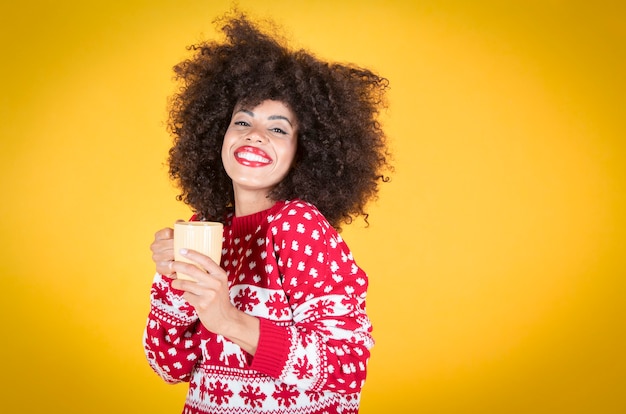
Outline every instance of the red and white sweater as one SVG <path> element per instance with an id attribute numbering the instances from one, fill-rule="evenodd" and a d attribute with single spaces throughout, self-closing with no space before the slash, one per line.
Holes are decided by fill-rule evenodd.
<path id="1" fill-rule="evenodd" d="M 244 217 L 231 216 L 226 220 L 221 265 L 228 274 L 231 301 L 237 308 L 260 319 L 260 338 L 256 354 L 252 356 L 230 341 L 205 329 L 194 310 L 170 284 L 170 279 L 157 274 L 151 290 L 151 307 L 144 336 L 144 347 L 149 364 L 168 383 L 190 382 L 183 413 L 329 413 L 357 413 L 372 342 L 370 322 L 365 312 L 365 300 L 368 283 L 367 276 L 356 264 L 346 244 L 317 209 L 309 203 L 297 200 L 278 203 L 268 210 Z"/>

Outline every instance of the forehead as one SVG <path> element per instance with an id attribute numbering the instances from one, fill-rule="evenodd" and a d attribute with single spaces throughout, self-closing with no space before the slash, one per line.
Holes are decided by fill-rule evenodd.
<path id="1" fill-rule="evenodd" d="M 282 101 L 266 99 L 256 103 L 245 101 L 241 101 L 236 104 L 233 113 L 244 112 L 252 116 L 267 116 L 269 117 L 279 115 L 286 118 L 291 122 L 295 122 L 298 118 L 288 105 Z"/>

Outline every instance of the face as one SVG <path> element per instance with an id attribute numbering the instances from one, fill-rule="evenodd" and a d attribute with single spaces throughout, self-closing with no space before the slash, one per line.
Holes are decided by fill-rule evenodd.
<path id="1" fill-rule="evenodd" d="M 226 172 L 232 180 L 236 197 L 244 192 L 253 192 L 264 197 L 286 176 L 294 161 L 297 145 L 297 120 L 292 111 L 280 101 L 266 100 L 253 108 L 243 107 L 239 105 L 235 108 L 231 121 L 224 138 L 222 149 L 222 159 Z"/>

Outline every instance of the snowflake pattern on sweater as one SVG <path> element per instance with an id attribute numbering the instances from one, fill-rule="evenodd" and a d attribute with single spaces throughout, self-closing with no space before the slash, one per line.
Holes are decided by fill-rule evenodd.
<path id="1" fill-rule="evenodd" d="M 221 265 L 228 275 L 231 302 L 241 310 L 260 319 L 260 338 L 256 353 L 252 356 L 227 339 L 205 329 L 194 310 L 170 284 L 170 279 L 157 274 L 151 289 L 151 307 L 144 335 L 145 353 L 152 368 L 168 383 L 190 382 L 183 413 L 358 413 L 360 394 L 366 375 L 366 367 L 372 345 L 371 324 L 365 312 L 365 301 L 368 282 L 366 274 L 356 264 L 345 242 L 313 205 L 299 200 L 278 202 L 268 210 L 245 217 L 228 216 L 224 228 L 224 242 Z"/>

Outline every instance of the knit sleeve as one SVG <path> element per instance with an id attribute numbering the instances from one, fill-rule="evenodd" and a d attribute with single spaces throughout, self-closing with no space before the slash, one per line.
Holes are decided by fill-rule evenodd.
<path id="1" fill-rule="evenodd" d="M 182 292 L 176 290 L 171 287 L 171 280 L 157 273 L 153 282 L 150 295 L 151 305 L 143 339 L 144 350 L 150 366 L 168 383 L 176 383 L 190 380 L 192 370 L 201 355 L 200 344 L 200 335 L 198 331 L 198 317 L 193 308 L 182 296 Z"/>
<path id="2" fill-rule="evenodd" d="M 373 341 L 371 334 L 372 327 L 365 311 L 365 300 L 368 283 L 366 274 L 356 264 L 347 246 L 339 235 L 315 208 L 305 203 L 297 203 L 286 209 L 271 225 L 272 245 L 277 261 L 277 269 L 269 269 L 269 278 L 276 277 L 281 280 L 289 307 L 293 313 L 293 325 L 281 326 L 262 319 L 260 341 L 251 367 L 286 383 L 313 391 L 327 390 L 342 393 L 355 393 L 360 391 L 366 376 L 366 367 Z"/>

